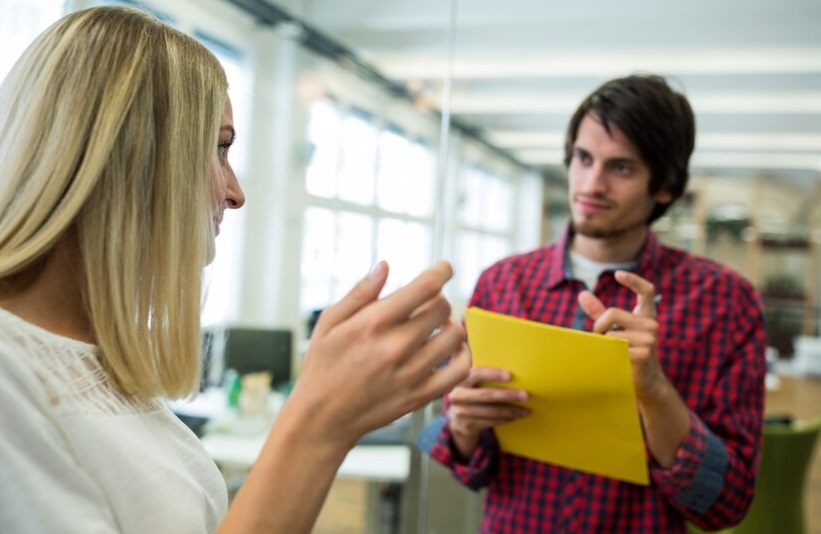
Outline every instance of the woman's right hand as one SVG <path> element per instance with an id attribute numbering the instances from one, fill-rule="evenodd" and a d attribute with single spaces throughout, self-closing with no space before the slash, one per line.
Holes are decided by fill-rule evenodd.
<path id="1" fill-rule="evenodd" d="M 451 265 L 441 262 L 420 274 L 415 280 L 385 298 L 378 298 L 387 278 L 388 266 L 381 261 L 368 276 L 358 284 L 339 302 L 323 311 L 314 329 L 298 380 L 288 403 L 301 402 L 313 420 L 312 427 L 329 432 L 328 436 L 353 445 L 363 433 L 385 425 L 443 395 L 468 375 L 470 360 L 462 328 L 450 319 L 451 307 L 440 291 L 452 275 Z"/>
<path id="2" fill-rule="evenodd" d="M 442 286 L 452 277 L 451 265 L 442 261 L 390 296 L 379 299 L 389 269 L 382 262 L 341 301 L 323 311 L 314 329 L 299 377 L 247 479 L 238 493 L 220 530 L 221 534 L 271 533 L 306 534 L 310 532 L 338 468 L 350 449 L 363 434 L 386 424 L 444 394 L 468 375 L 470 362 L 462 328 L 450 319 L 450 307 L 441 293 Z"/>

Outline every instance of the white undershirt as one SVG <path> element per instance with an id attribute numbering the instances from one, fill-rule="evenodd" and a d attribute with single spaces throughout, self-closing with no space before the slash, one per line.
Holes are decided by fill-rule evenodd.
<path id="1" fill-rule="evenodd" d="M 571 249 L 569 252 L 569 257 L 572 277 L 583 282 L 587 288 L 591 291 L 595 289 L 599 277 L 604 271 L 609 271 L 631 269 L 635 266 L 635 262 L 615 263 L 604 263 L 591 260 Z"/>

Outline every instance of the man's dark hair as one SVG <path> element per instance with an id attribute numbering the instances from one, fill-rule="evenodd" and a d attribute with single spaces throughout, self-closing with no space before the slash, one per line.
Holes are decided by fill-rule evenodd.
<path id="1" fill-rule="evenodd" d="M 647 223 L 652 223 L 664 214 L 669 206 L 684 193 L 689 176 L 688 166 L 695 142 L 695 118 L 691 107 L 685 96 L 673 90 L 662 77 L 648 74 L 635 74 L 606 82 L 584 100 L 574 114 L 568 126 L 565 144 L 565 165 L 569 167 L 580 124 L 585 116 L 593 113 L 609 134 L 611 124 L 615 125 L 636 147 L 650 171 L 649 193 L 654 194 L 666 189 L 674 199 L 668 204 L 655 204 Z"/>

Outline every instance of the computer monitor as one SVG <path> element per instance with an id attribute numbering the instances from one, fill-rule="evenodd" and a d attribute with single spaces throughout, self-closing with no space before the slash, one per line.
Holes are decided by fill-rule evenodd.
<path id="1" fill-rule="evenodd" d="M 241 375 L 255 372 L 268 371 L 273 374 L 272 388 L 291 380 L 292 334 L 291 330 L 235 327 L 225 327 L 225 328 L 205 330 L 203 336 L 203 363 L 210 366 L 215 365 L 215 359 L 221 360 L 219 376 L 221 381 L 226 369 L 234 369 Z M 213 377 L 212 372 L 206 373 Z"/>

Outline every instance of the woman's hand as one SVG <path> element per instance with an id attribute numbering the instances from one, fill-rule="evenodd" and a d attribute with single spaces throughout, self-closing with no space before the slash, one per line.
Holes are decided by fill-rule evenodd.
<path id="1" fill-rule="evenodd" d="M 309 406 L 316 423 L 352 445 L 364 433 L 384 425 L 444 394 L 468 375 L 470 360 L 462 328 L 450 319 L 451 307 L 440 291 L 452 275 L 451 265 L 441 262 L 421 274 L 413 281 L 385 298 L 377 299 L 388 275 L 388 265 L 381 261 L 369 275 L 338 303 L 323 311 L 314 330 L 298 381 L 288 402 L 301 402 Z M 446 365 L 441 366 L 449 356 L 454 356 Z"/>

